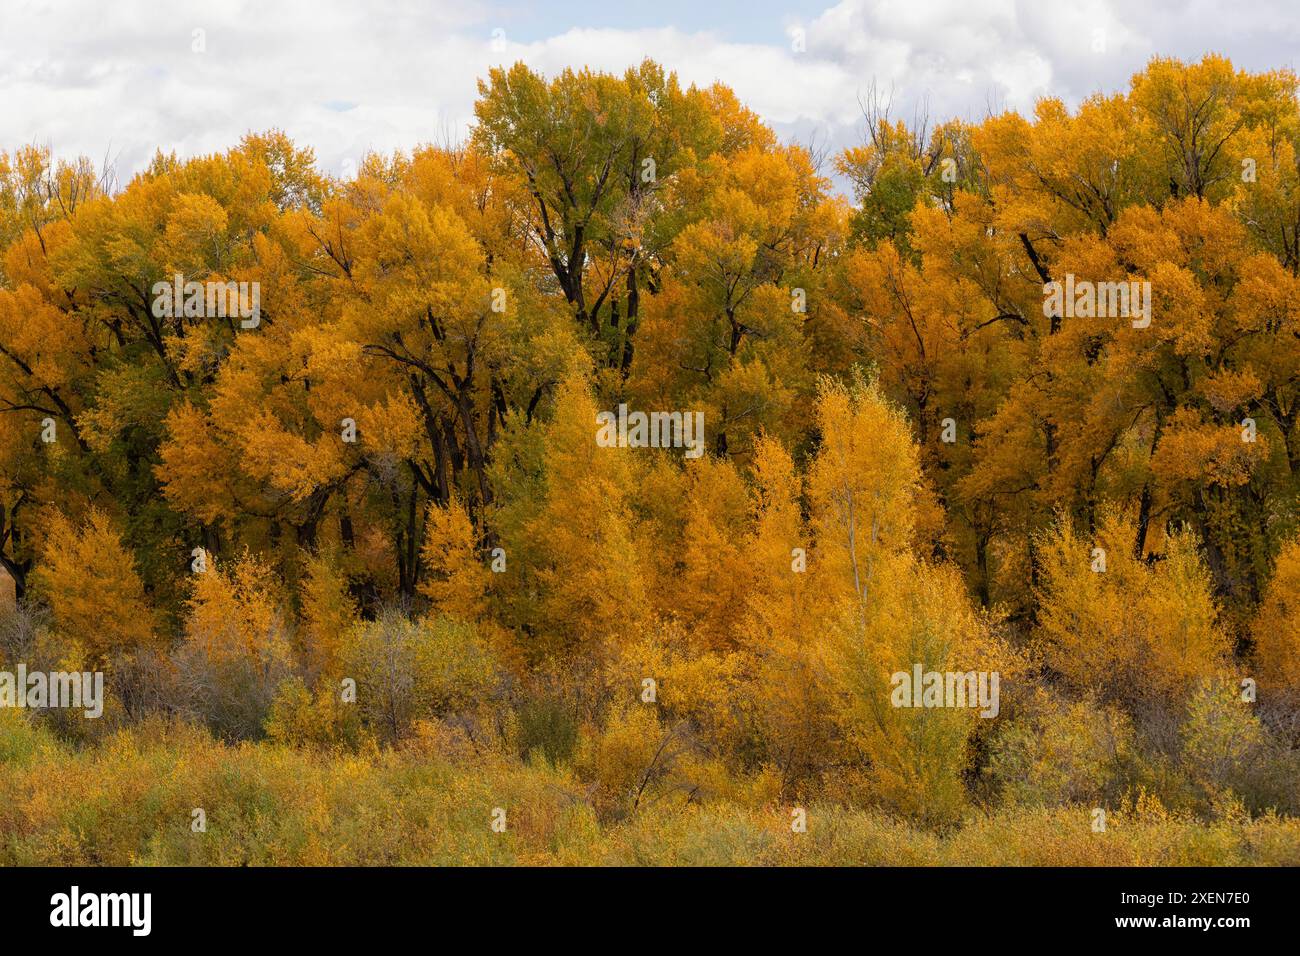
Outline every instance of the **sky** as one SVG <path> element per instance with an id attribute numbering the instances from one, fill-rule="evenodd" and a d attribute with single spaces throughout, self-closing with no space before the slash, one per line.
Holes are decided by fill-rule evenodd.
<path id="1" fill-rule="evenodd" d="M 120 183 L 145 166 L 157 148 L 185 157 L 227 150 L 249 131 L 282 128 L 299 144 L 313 147 L 323 169 L 346 176 L 369 150 L 384 152 L 463 137 L 472 125 L 476 83 L 493 66 L 523 61 L 549 75 L 570 65 L 619 72 L 651 56 L 691 84 L 724 82 L 784 138 L 836 149 L 862 141 L 861 101 L 872 87 L 892 97 L 894 115 L 910 117 L 921 107 L 935 120 L 981 117 L 991 110 L 1031 111 L 1037 98 L 1052 94 L 1073 105 L 1092 93 L 1120 91 L 1154 54 L 1195 60 L 1207 52 L 1225 53 L 1241 69 L 1295 68 L 1300 42 L 1300 9 L 1294 0 L 960 0 L 652 0 L 531 0 L 154 0 L 0 0 L 0 151 L 39 142 L 65 158 L 80 155 L 114 163 Z"/>

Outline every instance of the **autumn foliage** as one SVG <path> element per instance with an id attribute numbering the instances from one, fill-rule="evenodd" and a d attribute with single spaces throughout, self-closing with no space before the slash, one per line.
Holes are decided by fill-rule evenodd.
<path id="1" fill-rule="evenodd" d="M 249 136 L 227 153 L 184 160 L 163 153 L 122 188 L 32 146 L 0 157 L 0 557 L 20 601 L 0 626 L 0 662 L 94 667 L 108 674 L 105 719 L 32 730 L 0 723 L 0 764 L 66 763 L 69 741 L 119 749 L 75 759 L 145 767 L 192 753 L 194 780 L 220 790 L 224 760 L 263 780 L 298 773 L 316 801 L 341 800 L 353 778 L 376 799 L 403 773 L 486 814 L 497 791 L 531 802 L 537 834 L 622 827 L 582 861 L 689 855 L 701 815 L 738 813 L 772 862 L 806 859 L 767 831 L 799 806 L 845 815 L 884 841 L 896 826 L 926 841 L 965 821 L 986 863 L 999 855 L 983 826 L 1064 827 L 1072 862 L 1144 862 L 1141 849 L 1083 851 L 1094 806 L 1178 843 L 1198 826 L 1261 826 L 1293 861 L 1300 788 L 1300 112 L 1294 73 L 1249 74 L 1213 56 L 1192 64 L 1155 58 L 1123 94 L 914 129 L 871 102 L 865 141 L 832 160 L 855 195 L 837 196 L 822 158 L 779 139 L 725 87 L 687 88 L 650 61 L 624 74 L 495 70 L 480 84 L 476 129 L 465 144 L 366 158 L 353 179 L 335 179 L 279 131 Z M 704 415 L 703 452 L 596 442 L 597 413 L 620 408 Z M 1001 709 L 895 706 L 890 676 L 922 671 L 1000 674 Z M 1150 284 L 1151 322 L 1052 312 L 1044 287 L 1069 281 Z M 258 284 L 260 321 L 154 308 L 154 285 L 173 280 Z M 34 817 L 0 800 L 0 862 L 33 860 Z M 293 860 L 376 862 L 319 827 Z M 158 860 L 233 862 L 239 849 L 188 850 L 160 836 Z M 500 862 L 486 842 L 461 854 L 431 838 L 421 858 Z M 646 823 L 676 834 L 671 850 L 649 850 Z M 85 859 L 124 860 L 122 847 L 81 848 Z M 1201 848 L 1168 859 L 1225 863 Z"/>

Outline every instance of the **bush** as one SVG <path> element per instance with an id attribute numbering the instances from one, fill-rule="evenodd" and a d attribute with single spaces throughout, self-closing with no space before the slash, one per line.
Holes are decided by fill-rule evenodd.
<path id="1" fill-rule="evenodd" d="M 468 721 L 484 716 L 500 682 L 495 658 L 471 625 L 443 618 L 412 619 L 391 610 L 373 622 L 356 625 L 345 638 L 341 656 L 343 678 L 356 681 L 356 705 L 364 722 L 383 740 L 393 742 L 409 734 L 413 720 L 423 717 L 453 718 Z"/>
<path id="2" fill-rule="evenodd" d="M 178 677 L 189 711 L 207 722 L 216 733 L 228 739 L 250 739 L 260 737 L 280 683 L 289 676 L 292 663 L 285 599 L 272 569 L 248 555 L 228 573 L 215 567 L 195 576 L 194 592 L 188 604 L 185 641 L 176 658 Z"/>
<path id="3" fill-rule="evenodd" d="M 1186 719 L 1182 727 L 1183 761 L 1190 778 L 1202 795 L 1202 807 L 1212 809 L 1239 801 L 1251 812 L 1262 812 L 1269 809 L 1292 811 L 1300 807 L 1300 774 L 1295 756 L 1282 750 L 1269 737 L 1249 703 L 1242 701 L 1239 690 L 1223 682 L 1206 682 L 1190 700 Z"/>
<path id="4" fill-rule="evenodd" d="M 1144 799 L 1114 809 L 1104 833 L 1092 832 L 1089 807 L 1015 808 L 973 816 L 941 836 L 876 812 L 810 802 L 807 833 L 792 833 L 790 805 L 743 806 L 719 801 L 644 800 L 636 815 L 602 821 L 580 785 L 565 770 L 527 764 L 473 748 L 448 727 L 417 722 L 408 743 L 396 751 L 364 747 L 354 754 L 285 747 L 271 742 L 224 744 L 199 727 L 152 718 L 91 748 L 74 749 L 16 711 L 0 711 L 0 865 L 626 865 L 639 864 L 746 865 L 1300 865 L 1300 821 L 1236 816 L 1205 824 Z M 490 825 L 496 808 L 506 812 L 506 832 L 495 832 Z M 195 808 L 205 810 L 206 833 L 191 828 Z"/>
<path id="5" fill-rule="evenodd" d="M 1005 725 L 994 738 L 988 772 L 1006 802 L 1040 807 L 1080 802 L 1097 807 L 1118 796 L 1123 765 L 1133 751 L 1133 727 L 1127 717 L 1113 708 L 1101 707 L 1094 701 L 1067 702 L 1039 688 L 1023 715 Z"/>
<path id="6" fill-rule="evenodd" d="M 281 684 L 266 722 L 266 733 L 271 740 L 290 746 L 313 746 L 325 748 L 339 746 L 355 749 L 361 744 L 363 733 L 357 708 L 342 701 L 342 689 L 331 681 L 322 682 L 314 694 L 300 677 L 292 677 Z"/>
<path id="7" fill-rule="evenodd" d="M 526 759 L 539 752 L 552 766 L 568 761 L 572 756 L 578 741 L 579 725 L 571 705 L 561 697 L 547 694 L 524 702 L 517 713 L 517 741 L 520 755 Z"/>
<path id="8" fill-rule="evenodd" d="M 630 704 L 612 714 L 602 731 L 593 729 L 584 735 L 576 763 L 578 773 L 593 784 L 593 798 L 598 811 L 607 818 L 618 819 L 673 795 L 689 799 L 699 790 L 693 771 L 698 751 L 685 721 L 665 726 L 649 704 Z"/>

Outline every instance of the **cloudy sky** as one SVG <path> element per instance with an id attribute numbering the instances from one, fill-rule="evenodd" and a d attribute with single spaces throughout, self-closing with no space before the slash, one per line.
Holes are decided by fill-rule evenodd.
<path id="1" fill-rule="evenodd" d="M 1093 92 L 1118 90 L 1155 53 L 1193 59 L 1215 50 L 1248 70 L 1294 66 L 1300 43 L 1300 11 L 1293 0 L 904 0 L 692 0 L 539 2 L 535 0 L 170 0 L 0 0 L 0 150 L 39 141 L 60 154 L 112 159 L 123 182 L 159 148 L 186 156 L 226 149 L 246 131 L 278 127 L 314 149 L 324 168 L 345 174 L 363 154 L 463 136 L 471 122 L 476 80 L 494 65 L 522 60 L 547 73 L 574 64 L 618 72 L 650 55 L 691 83 L 724 81 L 787 138 L 843 146 L 861 138 L 859 98 L 871 84 L 893 93 L 895 109 L 910 114 L 916 103 L 928 102 L 932 117 L 978 117 L 991 108 L 1029 110 L 1037 97 L 1052 93 L 1072 103 Z"/>

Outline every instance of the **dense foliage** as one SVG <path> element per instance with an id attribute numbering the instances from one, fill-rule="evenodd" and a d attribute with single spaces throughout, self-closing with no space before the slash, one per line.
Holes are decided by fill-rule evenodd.
<path id="1" fill-rule="evenodd" d="M 834 159 L 856 194 L 845 201 L 809 149 L 784 144 L 725 87 L 685 88 L 650 61 L 622 76 L 568 71 L 548 80 L 520 64 L 482 81 L 474 136 L 463 145 L 366 158 L 354 179 L 333 180 L 281 132 L 249 136 L 229 153 L 187 160 L 161 154 L 125 187 L 31 146 L 0 159 L 0 556 L 19 601 L 0 617 L 0 667 L 103 670 L 110 700 L 100 721 L 59 712 L 0 716 L 0 862 L 797 861 L 928 862 L 1296 862 L 1300 779 L 1300 112 L 1293 73 L 1246 74 L 1210 56 L 1196 64 L 1154 59 L 1126 93 L 915 130 L 872 108 L 865 144 Z M 1001 710 L 890 707 L 890 675 L 913 669 L 1000 674 Z M 703 452 L 597 442 L 597 413 L 621 408 L 703 415 Z M 1069 281 L 1150 283 L 1151 322 L 1049 312 L 1044 286 Z M 156 308 L 156 283 L 257 283 L 259 320 Z M 525 832 L 496 845 L 488 813 L 498 806 Z M 190 808 L 223 822 L 206 845 L 191 840 Z M 791 808 L 809 808 L 807 845 L 791 843 Z M 1089 828 L 1094 807 L 1130 827 Z"/>

